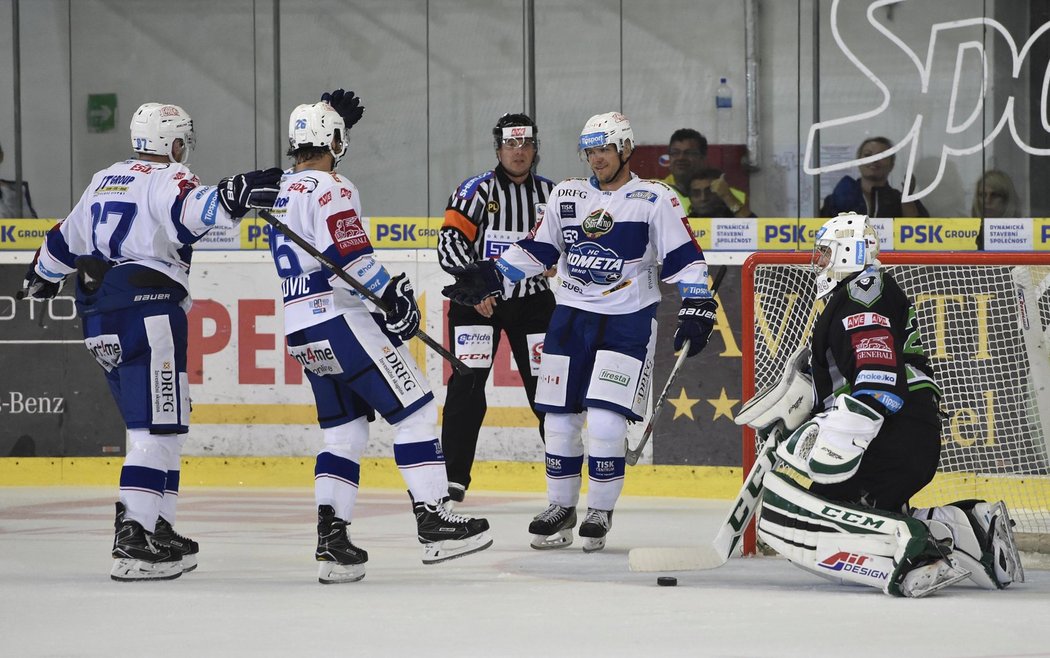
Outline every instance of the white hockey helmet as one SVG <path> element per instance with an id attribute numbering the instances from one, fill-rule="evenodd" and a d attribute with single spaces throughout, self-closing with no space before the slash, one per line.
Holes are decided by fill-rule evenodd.
<path id="1" fill-rule="evenodd" d="M 585 149 L 603 146 L 611 144 L 616 146 L 620 154 L 623 154 L 625 146 L 629 141 L 633 149 L 634 143 L 634 136 L 629 120 L 623 114 L 616 112 L 610 112 L 592 116 L 586 123 L 579 137 L 579 152 L 581 159 L 586 160 Z"/>
<path id="2" fill-rule="evenodd" d="M 176 162 L 172 154 L 172 148 L 176 139 L 181 139 L 184 144 L 184 151 L 180 162 L 184 163 L 188 161 L 189 151 L 195 146 L 195 140 L 192 119 L 185 110 L 176 105 L 150 102 L 141 105 L 133 114 L 130 127 L 132 149 L 137 153 L 166 156 L 171 162 Z"/>
<path id="3" fill-rule="evenodd" d="M 851 212 L 841 214 L 829 220 L 817 231 L 811 263 L 816 271 L 816 284 L 817 300 L 831 293 L 841 280 L 872 265 L 878 266 L 879 240 L 874 228 L 868 223 L 868 217 Z"/>
<path id="4" fill-rule="evenodd" d="M 303 104 L 296 107 L 290 115 L 288 134 L 291 151 L 306 147 L 327 149 L 331 152 L 337 164 L 347 151 L 347 133 L 344 120 L 326 100 L 312 104 Z M 332 143 L 337 136 L 339 141 L 339 151 L 332 150 Z"/>

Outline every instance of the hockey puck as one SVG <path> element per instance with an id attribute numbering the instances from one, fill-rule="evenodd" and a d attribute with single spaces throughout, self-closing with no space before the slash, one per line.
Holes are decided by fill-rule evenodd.
<path id="1" fill-rule="evenodd" d="M 670 587 L 677 586 L 678 582 L 676 577 L 662 576 L 657 578 L 657 583 L 659 586 Z"/>

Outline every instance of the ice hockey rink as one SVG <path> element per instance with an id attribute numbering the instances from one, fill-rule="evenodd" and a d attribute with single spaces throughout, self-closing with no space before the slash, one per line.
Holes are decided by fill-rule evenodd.
<path id="1" fill-rule="evenodd" d="M 627 566 L 628 549 L 638 546 L 683 546 L 711 538 L 728 502 L 626 496 L 618 506 L 606 551 L 586 556 L 578 547 L 542 552 L 528 548 L 527 521 L 546 506 L 541 494 L 471 492 L 461 511 L 489 517 L 495 542 L 488 551 L 438 565 L 423 566 L 406 493 L 392 490 L 362 490 L 350 536 L 371 555 L 366 578 L 358 583 L 324 586 L 315 581 L 313 496 L 309 489 L 188 489 L 183 492 L 177 528 L 201 542 L 200 568 L 171 582 L 117 583 L 109 579 L 114 491 L 110 488 L 0 487 L 0 655 L 5 656 L 495 656 L 904 656 L 985 658 L 1050 656 L 1050 572 L 1028 565 L 1026 582 L 996 593 L 963 584 L 919 600 L 895 599 L 868 588 L 838 586 L 802 572 L 777 557 L 734 559 L 717 571 L 677 573 L 678 587 L 658 587 L 655 574 L 630 573 Z"/>

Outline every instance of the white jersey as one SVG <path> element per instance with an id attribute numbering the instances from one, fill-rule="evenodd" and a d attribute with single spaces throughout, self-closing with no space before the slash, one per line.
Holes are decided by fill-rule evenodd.
<path id="1" fill-rule="evenodd" d="M 676 194 L 665 184 L 633 176 L 617 191 L 600 191 L 595 179 L 574 178 L 563 181 L 552 190 L 541 221 L 530 238 L 519 241 L 495 262 L 507 280 L 515 281 L 540 273 L 557 262 L 560 282 L 554 289 L 558 304 L 604 314 L 619 315 L 635 312 L 661 300 L 658 282 L 677 283 L 682 297 L 710 297 L 707 281 L 707 267 L 703 255 L 690 230 Z"/>
<path id="2" fill-rule="evenodd" d="M 93 255 L 115 265 L 134 263 L 162 272 L 188 291 L 189 270 L 193 244 L 215 226 L 234 226 L 239 221 L 230 217 L 218 201 L 218 189 L 213 186 L 201 186 L 199 180 L 186 166 L 176 163 L 157 163 L 130 158 L 96 173 L 77 204 L 64 221 L 49 233 L 39 254 L 36 272 L 48 280 L 58 280 L 76 269 L 75 260 L 78 256 Z"/>
<path id="3" fill-rule="evenodd" d="M 280 190 L 272 212 L 281 221 L 375 294 L 381 295 L 391 277 L 374 257 L 374 252 L 361 221 L 360 195 L 354 184 L 336 172 L 307 170 L 297 173 L 286 173 L 282 179 Z M 329 320 L 364 305 L 370 312 L 375 310 L 374 305 L 360 297 L 343 281 L 328 272 L 319 262 L 282 234 L 275 232 L 271 239 L 271 250 L 282 285 L 286 334 Z"/>

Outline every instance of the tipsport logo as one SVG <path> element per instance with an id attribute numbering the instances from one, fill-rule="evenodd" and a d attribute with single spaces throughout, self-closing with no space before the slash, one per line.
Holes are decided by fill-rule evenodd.
<path id="1" fill-rule="evenodd" d="M 1000 22 L 985 16 L 960 17 L 960 11 L 951 3 L 919 2 L 934 16 L 940 8 L 953 19 L 931 24 L 927 38 L 908 45 L 895 31 L 902 27 L 886 19 L 886 13 L 877 10 L 899 4 L 903 0 L 878 0 L 866 4 L 833 0 L 830 15 L 831 33 L 838 48 L 878 92 L 877 106 L 853 114 L 815 123 L 808 132 L 803 169 L 809 176 L 847 170 L 899 153 L 906 161 L 902 202 L 920 200 L 937 188 L 943 178 L 949 158 L 979 153 L 1005 131 L 1023 152 L 1037 156 L 1050 155 L 1050 148 L 1040 148 L 1027 142 L 1040 140 L 1050 129 L 1045 118 L 1048 112 L 1046 85 L 1038 104 L 1043 121 L 1041 132 L 1035 122 L 1028 131 L 1019 105 L 1012 95 L 997 103 L 1001 108 L 999 115 L 987 115 L 984 108 L 989 108 L 987 71 L 994 70 L 989 53 L 1006 54 L 1011 66 L 1005 67 L 1016 81 L 1045 79 L 1050 70 L 1035 71 L 1034 44 L 1050 30 L 1050 22 L 1040 26 L 1021 44 Z M 909 130 L 891 149 L 873 156 L 826 164 L 818 163 L 816 143 L 839 143 L 845 134 L 860 135 L 881 134 L 887 111 L 895 118 L 911 117 Z M 914 176 L 922 145 L 940 145 L 937 172 L 931 180 L 919 181 Z M 886 43 L 863 59 L 851 48 L 850 43 Z M 996 89 L 1010 89 L 1011 80 L 997 80 Z M 963 81 L 977 79 L 981 84 L 963 85 Z M 896 81 L 893 93 L 885 81 Z M 984 123 L 992 127 L 985 133 Z"/>

